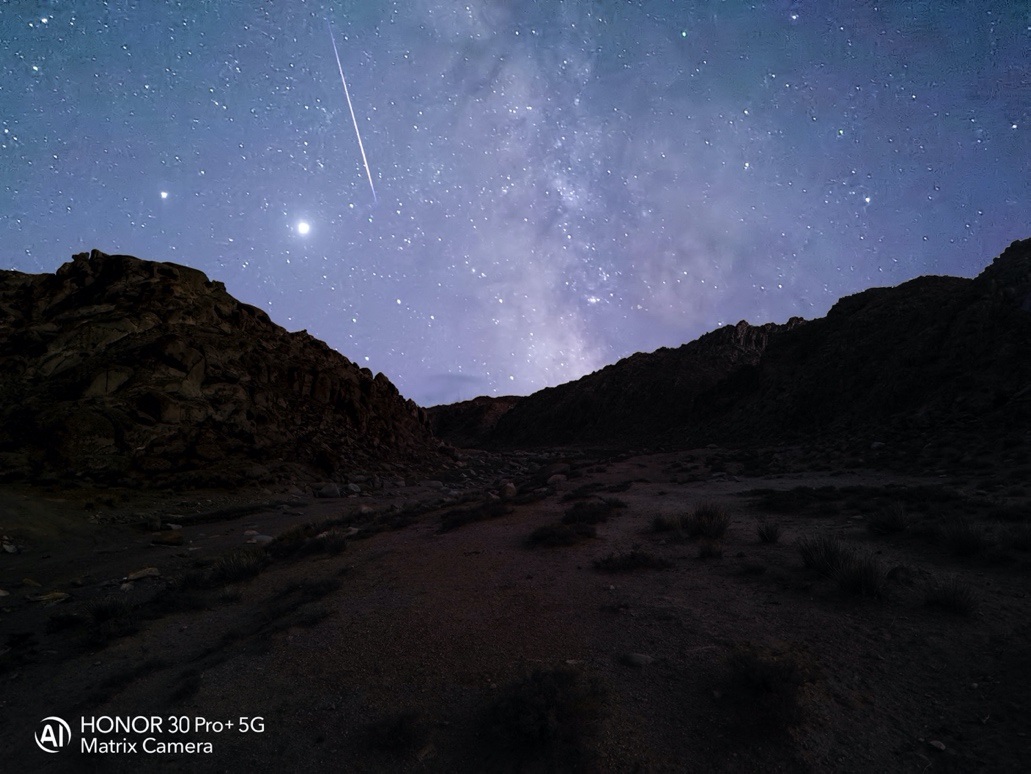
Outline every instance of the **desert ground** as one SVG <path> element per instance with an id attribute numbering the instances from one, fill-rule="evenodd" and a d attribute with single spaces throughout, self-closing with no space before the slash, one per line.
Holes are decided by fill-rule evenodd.
<path id="1" fill-rule="evenodd" d="M 845 455 L 822 448 L 700 449 L 655 453 L 579 449 L 513 453 L 458 451 L 451 466 L 425 478 L 385 478 L 335 490 L 320 484 L 240 491 L 185 492 L 6 485 L 0 492 L 0 768 L 9 771 L 224 771 L 951 772 L 1031 770 L 1031 604 L 1029 600 L 1031 461 L 1016 456 L 957 460 L 932 471 L 911 472 L 877 443 Z M 135 743 L 135 752 L 82 752 L 81 718 L 162 717 L 161 733 L 94 733 L 99 742 Z M 36 743 L 43 719 L 60 716 L 72 727 L 71 743 L 49 754 Z M 211 751 L 141 751 L 147 743 L 210 743 Z M 168 733 L 172 717 L 186 719 L 185 734 Z"/>

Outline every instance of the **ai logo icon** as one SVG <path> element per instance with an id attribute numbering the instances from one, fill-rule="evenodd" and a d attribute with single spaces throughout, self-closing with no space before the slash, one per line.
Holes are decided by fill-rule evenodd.
<path id="1" fill-rule="evenodd" d="M 50 716 L 41 721 L 42 727 L 35 735 L 35 740 L 40 749 L 48 753 L 56 753 L 71 741 L 71 731 L 67 722 L 57 716 Z"/>

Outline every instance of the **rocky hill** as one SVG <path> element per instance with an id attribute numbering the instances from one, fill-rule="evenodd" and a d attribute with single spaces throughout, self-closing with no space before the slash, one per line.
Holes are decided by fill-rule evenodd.
<path id="1" fill-rule="evenodd" d="M 74 477 L 107 482 L 226 484 L 245 481 L 345 476 L 358 470 L 379 470 L 434 457 L 436 447 L 422 409 L 402 397 L 386 377 L 357 366 L 305 332 L 290 333 L 273 323 L 263 311 L 238 301 L 200 271 L 169 263 L 158 263 L 94 251 L 77 255 L 49 276 L 0 271 L 0 477 L 29 479 Z"/>
<path id="2" fill-rule="evenodd" d="M 752 326 L 745 322 L 719 329 L 679 348 L 634 355 L 576 381 L 541 391 L 490 414 L 483 405 L 468 408 L 495 421 L 475 442 L 488 446 L 541 446 L 594 443 L 601 444 L 679 445 L 765 441 L 778 442 L 844 434 L 932 436 L 945 429 L 979 433 L 987 440 L 1026 433 L 1031 421 L 1031 240 L 1016 241 L 977 278 L 921 277 L 893 288 L 875 288 L 841 299 L 824 318 L 808 321 L 795 318 L 784 325 Z M 447 408 L 450 426 L 460 426 L 461 405 Z"/>

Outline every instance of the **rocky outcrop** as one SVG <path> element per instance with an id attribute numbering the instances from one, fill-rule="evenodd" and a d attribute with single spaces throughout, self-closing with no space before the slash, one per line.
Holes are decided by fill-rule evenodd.
<path id="1" fill-rule="evenodd" d="M 505 396 L 497 397 L 482 396 L 458 403 L 426 408 L 431 428 L 435 435 L 456 446 L 463 447 L 474 446 L 493 431 L 501 417 L 523 399 L 517 396 Z"/>
<path id="2" fill-rule="evenodd" d="M 976 279 L 923 276 L 893 288 L 875 288 L 841 299 L 823 319 L 756 326 L 743 322 L 714 331 L 685 346 L 634 355 L 576 381 L 540 391 L 503 409 L 494 425 L 471 443 L 460 434 L 453 441 L 486 446 L 541 446 L 583 444 L 677 446 L 712 443 L 783 442 L 854 434 L 926 438 L 951 432 L 985 441 L 1024 444 L 1031 425 L 1031 240 L 1016 241 Z M 463 426 L 458 406 L 434 409 L 450 417 L 440 432 Z"/>
<path id="3" fill-rule="evenodd" d="M 51 276 L 0 271 L 0 474 L 8 477 L 75 476 L 111 482 L 230 483 L 253 479 L 338 476 L 357 467 L 371 469 L 432 457 L 435 446 L 423 410 L 403 398 L 387 378 L 359 367 L 305 332 L 290 333 L 273 323 L 263 311 L 238 301 L 200 271 L 169 263 L 158 263 L 95 251 L 77 255 Z"/>

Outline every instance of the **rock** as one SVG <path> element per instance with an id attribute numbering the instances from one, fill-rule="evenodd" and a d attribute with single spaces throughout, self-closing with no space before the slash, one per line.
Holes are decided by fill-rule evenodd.
<path id="1" fill-rule="evenodd" d="M 637 668 L 642 668 L 651 664 L 655 661 L 654 657 L 646 654 L 636 653 L 629 653 L 621 655 L 619 660 L 621 664 Z"/>
<path id="2" fill-rule="evenodd" d="M 22 578 L 22 586 L 34 587 L 38 587 L 37 588 L 42 586 L 42 584 L 31 578 Z"/>
<path id="3" fill-rule="evenodd" d="M 339 485 L 334 483 L 328 483 L 319 488 L 316 492 L 316 497 L 323 498 L 339 498 L 341 495 Z"/>
<path id="4" fill-rule="evenodd" d="M 154 567 L 147 567 L 131 573 L 125 577 L 127 581 L 134 581 L 151 577 L 160 577 L 161 574 L 158 568 Z"/>
<path id="5" fill-rule="evenodd" d="M 444 484 L 440 481 L 436 480 L 428 480 L 423 482 L 424 486 L 431 489 L 437 490 L 441 490 L 444 488 Z"/>
<path id="6" fill-rule="evenodd" d="M 928 743 L 930 746 L 941 751 L 946 751 L 946 745 L 942 742 L 938 740 L 929 740 Z"/>
<path id="7" fill-rule="evenodd" d="M 553 486 L 557 485 L 566 481 L 567 479 L 566 475 L 562 474 L 553 474 L 548 478 L 546 482 L 548 486 Z"/>
<path id="8" fill-rule="evenodd" d="M 39 595 L 29 595 L 27 598 L 31 601 L 36 601 L 48 606 L 60 603 L 70 599 L 71 595 L 64 592 L 50 592 L 50 593 Z"/>
<path id="9" fill-rule="evenodd" d="M 501 497 L 504 499 L 511 499 L 517 496 L 518 490 L 515 484 L 511 482 L 507 482 L 502 486 L 501 493 Z"/>
<path id="10" fill-rule="evenodd" d="M 270 543 L 275 539 L 271 536 L 262 534 L 258 534 L 246 542 L 253 544 L 265 544 Z"/>
<path id="11" fill-rule="evenodd" d="M 353 483 L 349 483 L 346 488 L 349 494 L 360 494 L 362 490 L 358 484 Z"/>
<path id="12" fill-rule="evenodd" d="M 179 530 L 173 530 L 169 529 L 161 532 L 154 536 L 152 540 L 152 545 L 177 546 L 182 545 L 184 541 L 183 533 Z"/>
<path id="13" fill-rule="evenodd" d="M 0 270 L 0 417 L 0 465 L 5 473 L 44 478 L 79 476 L 106 483 L 217 486 L 291 477 L 295 480 L 338 477 L 355 468 L 371 472 L 418 458 L 428 462 L 443 460 L 423 409 L 402 397 L 388 378 L 360 367 L 305 332 L 290 333 L 274 323 L 264 311 L 236 300 L 218 283 L 194 268 L 93 251 L 76 255 L 52 275 Z"/>
<path id="14" fill-rule="evenodd" d="M 5 597 L 10 595 L 10 593 L 2 589 L 0 589 L 0 597 Z"/>

